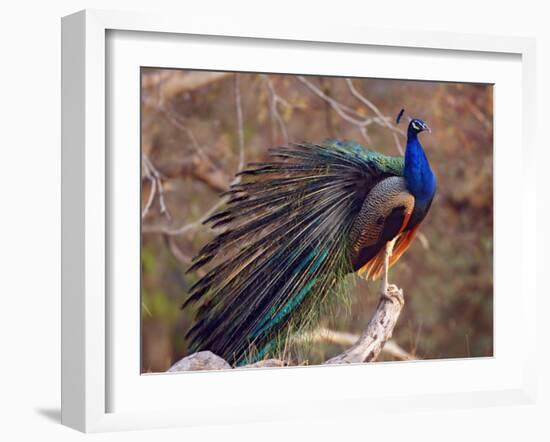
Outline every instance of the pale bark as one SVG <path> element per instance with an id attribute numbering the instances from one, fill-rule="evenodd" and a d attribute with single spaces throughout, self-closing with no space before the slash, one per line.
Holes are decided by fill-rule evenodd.
<path id="1" fill-rule="evenodd" d="M 324 364 L 343 364 L 367 362 L 376 360 L 386 342 L 390 339 L 404 304 L 403 292 L 394 285 L 389 285 L 386 292 L 381 297 L 376 310 L 367 327 L 356 343 L 339 355 L 327 360 Z"/>
<path id="2" fill-rule="evenodd" d="M 339 355 L 328 360 L 323 364 L 349 364 L 375 361 L 392 336 L 393 331 L 404 305 L 403 291 L 394 285 L 389 285 L 385 294 L 382 294 L 375 312 L 362 335 L 356 341 L 353 345 Z M 181 359 L 167 371 L 172 372 L 198 370 L 210 370 L 231 369 L 230 364 L 220 357 L 209 351 L 201 351 Z M 267 359 L 238 368 L 254 368 L 281 367 L 288 364 L 284 361 L 273 359 Z M 388 353 L 392 354 L 399 359 L 406 360 L 414 358 L 394 343 L 390 342 Z M 330 338 L 330 333 L 334 334 L 332 341 L 341 341 L 350 342 L 354 335 L 326 330 Z"/>
<path id="3" fill-rule="evenodd" d="M 209 351 L 200 351 L 184 358 L 178 361 L 167 370 L 169 372 L 189 371 L 206 370 L 216 370 L 231 369 L 232 367 L 222 358 Z"/>

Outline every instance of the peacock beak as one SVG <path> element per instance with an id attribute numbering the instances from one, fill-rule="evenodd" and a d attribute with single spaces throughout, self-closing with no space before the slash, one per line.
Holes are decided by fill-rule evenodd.
<path id="1" fill-rule="evenodd" d="M 432 132 L 430 127 L 426 124 L 424 124 L 423 129 L 429 133 L 431 133 Z"/>

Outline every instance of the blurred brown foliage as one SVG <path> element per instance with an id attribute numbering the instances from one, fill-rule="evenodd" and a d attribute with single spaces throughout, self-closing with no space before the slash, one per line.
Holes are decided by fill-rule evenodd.
<path id="1" fill-rule="evenodd" d="M 184 337 L 193 320 L 189 313 L 178 309 L 200 274 L 184 274 L 191 258 L 214 233 L 199 222 L 220 201 L 219 194 L 229 185 L 242 163 L 266 159 L 268 147 L 295 141 L 319 141 L 331 137 L 356 141 L 387 154 L 399 154 L 392 131 L 374 121 L 363 129 L 342 117 L 331 103 L 332 99 L 357 120 L 376 118 L 376 113 L 352 93 L 346 79 L 327 77 L 304 77 L 306 82 L 295 76 L 148 69 L 142 69 L 142 282 L 142 371 L 164 371 L 174 362 L 187 354 L 187 344 Z M 421 229 L 422 234 L 390 273 L 390 281 L 404 289 L 406 304 L 394 334 L 394 340 L 406 350 L 422 359 L 491 356 L 493 351 L 493 93 L 490 85 L 395 80 L 353 79 L 353 87 L 384 115 L 394 117 L 403 106 L 409 115 L 425 119 L 434 133 L 422 135 L 422 141 L 438 180 L 438 190 L 430 212 Z M 324 320 L 322 325 L 334 330 L 361 333 L 376 306 L 378 283 L 357 282 L 351 308 L 342 308 L 338 315 Z M 311 364 L 318 363 L 342 351 L 337 345 L 317 343 L 297 350 L 296 359 Z M 405 138 L 399 134 L 399 143 L 404 146 Z"/>

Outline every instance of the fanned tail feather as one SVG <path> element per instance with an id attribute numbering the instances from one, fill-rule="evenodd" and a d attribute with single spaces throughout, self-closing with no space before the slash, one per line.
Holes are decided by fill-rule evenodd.
<path id="1" fill-rule="evenodd" d="M 360 208 L 373 172 L 367 157 L 344 146 L 301 144 L 271 150 L 273 162 L 253 163 L 250 168 L 240 173 L 242 182 L 233 185 L 226 194 L 229 198 L 226 206 L 206 220 L 211 226 L 225 229 L 198 253 L 189 271 L 193 271 L 209 263 L 219 262 L 194 284 L 184 307 L 199 301 L 195 324 L 187 334 L 192 351 L 209 350 L 238 365 L 251 362 L 274 352 L 289 330 L 300 330 L 312 323 L 327 304 L 327 297 L 334 298 L 341 290 L 346 275 L 352 271 L 348 253 L 348 238 L 354 220 Z"/>

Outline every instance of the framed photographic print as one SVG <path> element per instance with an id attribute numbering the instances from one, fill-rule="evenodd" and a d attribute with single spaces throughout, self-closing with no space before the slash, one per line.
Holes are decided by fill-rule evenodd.
<path id="1" fill-rule="evenodd" d="M 336 357 L 336 352 L 354 344 L 377 307 L 389 323 L 379 324 L 367 340 L 342 357 L 347 363 L 376 360 L 493 357 L 493 234 L 492 230 L 493 196 L 493 84 L 485 84 L 206 71 L 143 67 L 141 73 L 142 211 L 141 243 L 142 373 L 173 371 L 193 362 L 199 368 L 317 365 Z M 405 256 L 393 270 L 412 300 L 401 319 L 407 326 L 394 329 L 402 300 L 378 299 L 378 286 L 365 281 L 393 279 L 384 276 L 385 244 L 394 246 L 388 257 L 392 265 Z M 400 100 L 408 105 L 398 124 L 382 112 Z M 434 200 L 438 217 L 420 230 Z M 174 366 L 176 361 L 199 351 L 213 352 L 222 359 L 203 353 Z M 461 134 L 445 126 L 446 121 L 460 121 Z M 431 123 L 409 115 L 429 112 Z M 435 172 L 445 186 L 436 193 Z M 297 134 L 305 140 L 318 140 L 292 144 Z M 418 246 L 405 254 L 418 234 Z M 423 140 L 433 151 L 424 152 Z M 357 282 L 348 274 L 359 273 Z M 409 193 L 405 179 L 416 196 Z"/>
<path id="2" fill-rule="evenodd" d="M 88 10 L 63 18 L 63 226 L 62 423 L 86 432 L 363 413 L 531 402 L 534 380 L 529 336 L 535 327 L 527 311 L 535 295 L 527 258 L 533 251 L 534 197 L 508 179 L 511 173 L 526 173 L 532 153 L 534 78 L 534 44 L 530 39 L 341 28 L 337 33 L 306 26 L 298 30 L 197 21 L 183 26 L 171 18 Z M 506 217 L 505 196 L 521 203 L 521 217 Z M 506 241 L 510 229 L 522 240 Z"/>

